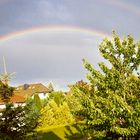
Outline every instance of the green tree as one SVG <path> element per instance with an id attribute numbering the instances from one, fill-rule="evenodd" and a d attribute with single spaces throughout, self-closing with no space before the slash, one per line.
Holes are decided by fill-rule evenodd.
<path id="1" fill-rule="evenodd" d="M 104 62 L 99 63 L 100 71 L 94 69 L 92 65 L 85 60 L 83 60 L 84 66 L 89 72 L 86 77 L 89 79 L 90 83 L 94 89 L 88 93 L 81 89 L 77 86 L 73 87 L 74 97 L 79 98 L 79 102 L 80 102 L 83 108 L 76 113 L 83 119 L 83 123 L 80 127 L 84 135 L 86 135 L 89 139 L 96 138 L 101 138 L 106 137 L 106 139 L 110 137 L 114 138 L 115 137 L 126 137 L 137 136 L 139 132 L 140 128 L 140 86 L 140 77 L 138 74 L 138 70 L 140 63 L 140 43 L 135 43 L 132 37 L 129 35 L 121 40 L 115 32 L 113 32 L 113 40 L 104 39 L 102 43 L 99 45 L 99 49 L 102 56 L 109 62 L 108 67 Z"/>
<path id="2" fill-rule="evenodd" d="M 35 110 L 33 110 L 33 103 L 31 102 L 27 102 L 25 106 L 20 105 L 16 107 L 15 107 L 13 103 L 10 102 L 10 99 L 13 95 L 14 88 L 10 87 L 6 84 L 0 81 L 0 96 L 3 102 L 4 102 L 5 108 L 0 111 L 0 139 L 10 140 L 13 139 L 13 140 L 20 139 L 24 139 L 26 138 L 26 134 L 30 132 L 33 132 L 34 128 L 36 128 L 38 124 L 38 112 Z"/>
<path id="3" fill-rule="evenodd" d="M 65 96 L 64 92 L 60 91 L 56 91 L 52 92 L 49 96 L 49 100 L 52 99 L 53 99 L 58 106 L 60 106 L 62 103 L 63 105 L 63 103 L 65 100 Z"/>
<path id="4" fill-rule="evenodd" d="M 33 101 L 35 109 L 36 110 L 40 111 L 42 107 L 42 103 L 43 104 L 38 94 L 35 94 L 33 97 Z"/>
<path id="5" fill-rule="evenodd" d="M 64 92 L 60 91 L 54 91 L 48 94 L 50 95 L 46 98 L 42 100 L 41 99 L 42 107 L 44 107 L 52 100 L 56 101 L 55 102 L 58 106 L 62 104 L 63 104 L 63 103 L 65 100 L 65 96 Z"/>
<path id="6" fill-rule="evenodd" d="M 77 121 L 80 120 L 79 116 L 78 115 L 77 117 L 77 112 L 81 110 L 82 108 L 82 106 L 80 102 L 80 97 L 75 94 L 74 95 L 73 97 L 73 93 L 74 93 L 76 88 L 78 88 L 80 92 L 82 92 L 86 94 L 90 94 L 93 90 L 94 92 L 94 89 L 91 84 L 88 83 L 83 81 L 84 80 L 81 80 L 72 85 L 69 85 L 69 89 L 70 89 L 68 93 L 67 92 L 66 100 L 68 104 L 73 115 L 77 118 L 78 117 L 78 120 L 76 119 Z"/>
<path id="7" fill-rule="evenodd" d="M 50 93 L 54 91 L 54 88 L 52 83 L 50 82 L 47 87 L 48 89 L 49 94 Z"/>
<path id="8" fill-rule="evenodd" d="M 39 126 L 38 128 L 44 128 L 52 126 L 66 125 L 71 124 L 75 121 L 74 120 L 69 108 L 66 102 L 63 102 L 63 104 L 59 104 L 59 107 L 58 105 L 53 99 L 49 101 L 47 105 L 43 108 L 42 108 L 41 112 L 41 116 L 39 120 L 40 125 Z"/>
<path id="9" fill-rule="evenodd" d="M 13 87 L 9 87 L 8 84 L 4 84 L 0 79 L 0 96 L 2 101 L 6 103 L 9 102 L 11 96 L 12 98 L 14 89 Z"/>

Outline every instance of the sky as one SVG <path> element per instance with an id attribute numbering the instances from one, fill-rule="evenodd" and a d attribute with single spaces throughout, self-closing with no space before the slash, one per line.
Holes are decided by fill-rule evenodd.
<path id="1" fill-rule="evenodd" d="M 3 62 L 2 57 L 5 57 L 8 72 L 16 72 L 15 77 L 11 80 L 11 84 L 16 85 L 27 83 L 40 83 L 47 84 L 52 81 L 57 89 L 67 89 L 67 84 L 72 84 L 82 79 L 86 80 L 86 71 L 82 64 L 82 59 L 86 58 L 94 67 L 98 69 L 98 62 L 105 60 L 99 55 L 98 46 L 104 37 L 111 36 L 112 29 L 118 33 L 120 37 L 130 34 L 137 40 L 140 40 L 139 32 L 140 30 L 140 0 L 67 0 L 0 0 L 0 72 L 3 73 Z"/>

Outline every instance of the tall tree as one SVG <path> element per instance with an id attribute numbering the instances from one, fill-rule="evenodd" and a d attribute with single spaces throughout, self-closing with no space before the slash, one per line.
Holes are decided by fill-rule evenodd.
<path id="1" fill-rule="evenodd" d="M 30 132 L 33 132 L 34 128 L 36 128 L 38 123 L 37 121 L 39 116 L 38 117 L 38 112 L 35 110 L 33 110 L 33 102 L 27 102 L 25 106 L 19 105 L 16 108 L 13 103 L 11 103 L 10 99 L 13 95 L 14 88 L 10 87 L 6 84 L 1 81 L 0 82 L 0 95 L 1 99 L 3 102 L 5 106 L 5 108 L 0 110 L 0 139 L 11 140 L 21 139 L 25 139 L 26 138 L 26 134 Z"/>
<path id="2" fill-rule="evenodd" d="M 38 94 L 35 94 L 33 97 L 32 103 L 33 101 L 34 105 L 34 108 L 39 111 L 40 111 L 43 105 L 42 104 L 44 103 L 42 103 L 40 98 Z"/>
<path id="3" fill-rule="evenodd" d="M 107 65 L 103 62 L 99 63 L 100 71 L 96 70 L 93 66 L 84 59 L 83 62 L 85 67 L 89 72 L 86 77 L 89 79 L 90 83 L 94 89 L 88 94 L 87 94 L 77 86 L 74 87 L 74 95 L 80 99 L 79 101 L 83 108 L 77 114 L 83 118 L 83 125 L 81 125 L 82 131 L 88 138 L 101 137 L 109 137 L 107 136 L 116 137 L 120 136 L 125 137 L 137 136 L 140 129 L 140 87 L 140 77 L 138 73 L 138 69 L 140 64 L 140 43 L 135 43 L 132 37 L 129 35 L 121 40 L 117 34 L 113 31 L 113 40 L 105 39 L 103 41 L 99 46 L 100 54 L 109 62 Z"/>

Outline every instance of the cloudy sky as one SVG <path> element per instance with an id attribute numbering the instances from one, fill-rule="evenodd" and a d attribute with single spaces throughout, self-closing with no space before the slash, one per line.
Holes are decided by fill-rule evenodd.
<path id="1" fill-rule="evenodd" d="M 27 83 L 36 83 L 41 82 L 45 84 L 51 81 L 55 84 L 56 88 L 62 89 L 66 89 L 67 85 L 82 79 L 86 80 L 85 75 L 86 72 L 82 65 L 82 58 L 86 58 L 98 69 L 97 63 L 103 60 L 99 54 L 97 46 L 106 35 L 111 35 L 112 30 L 116 30 L 119 35 L 121 36 L 130 34 L 134 36 L 136 40 L 140 40 L 140 4 L 140 0 L 69 0 L 0 0 L 0 72 L 3 73 L 3 68 L 2 57 L 5 56 L 8 72 L 16 72 L 16 77 L 12 79 L 11 84 L 15 85 Z"/>

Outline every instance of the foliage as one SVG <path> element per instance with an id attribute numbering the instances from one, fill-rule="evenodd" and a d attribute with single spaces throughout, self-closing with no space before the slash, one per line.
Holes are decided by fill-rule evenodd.
<path id="1" fill-rule="evenodd" d="M 40 111 L 43 105 L 41 104 L 43 104 L 38 94 L 35 94 L 33 97 L 33 101 L 35 110 L 36 110 Z"/>
<path id="2" fill-rule="evenodd" d="M 76 126 L 70 125 L 57 125 L 59 126 L 54 126 L 45 128 L 37 129 L 38 137 L 40 137 L 41 140 L 48 140 L 46 139 L 51 140 L 69 140 L 67 139 L 72 140 L 80 140 L 78 136 L 77 137 L 78 132 L 76 128 L 74 127 Z"/>
<path id="3" fill-rule="evenodd" d="M 50 94 L 48 99 L 50 100 L 53 99 L 58 106 L 62 105 L 65 100 L 65 96 L 64 92 L 60 91 L 55 91 Z"/>
<path id="4" fill-rule="evenodd" d="M 43 100 L 42 101 L 42 107 L 44 107 L 50 102 L 48 101 L 54 100 L 58 106 L 62 104 L 63 104 L 63 103 L 65 100 L 65 96 L 64 92 L 60 91 L 55 91 L 51 92 L 47 98 Z"/>
<path id="5" fill-rule="evenodd" d="M 113 33 L 113 41 L 107 40 L 109 39 L 104 39 L 102 43 L 100 44 L 99 49 L 101 54 L 105 59 L 109 61 L 109 66 L 102 62 L 98 64 L 101 70 L 102 71 L 95 70 L 92 65 L 85 60 L 83 60 L 84 66 L 89 72 L 87 76 L 94 90 L 88 92 L 84 90 L 77 86 L 77 85 L 73 87 L 73 96 L 81 103 L 82 107 L 77 113 L 83 120 L 83 125 L 80 125 L 81 130 L 84 135 L 87 135 L 88 138 L 99 138 L 111 136 L 112 138 L 122 136 L 127 137 L 134 136 L 138 135 L 140 128 L 140 86 L 140 77 L 138 74 L 138 70 L 140 63 L 140 43 L 134 43 L 133 39 L 130 35 L 122 40 L 118 36 L 114 31 Z"/>
<path id="6" fill-rule="evenodd" d="M 19 105 L 16 108 L 13 103 L 10 102 L 10 97 L 13 96 L 13 88 L 12 88 L 0 81 L 0 95 L 3 102 L 4 102 L 5 108 L 1 110 L 0 115 L 0 139 L 2 139 L 4 138 L 5 140 L 16 139 L 18 138 L 23 139 L 21 138 L 25 139 L 26 134 L 33 131 L 36 127 L 38 123 L 37 120 L 39 116 L 38 117 L 38 112 L 37 112 L 34 110 L 32 108 L 33 103 L 31 102 L 27 102 L 25 106 Z"/>
<path id="7" fill-rule="evenodd" d="M 0 97 L 2 101 L 6 103 L 9 102 L 11 96 L 13 96 L 14 87 L 13 89 L 13 87 L 9 87 L 8 84 L 4 84 L 0 79 Z"/>
<path id="8" fill-rule="evenodd" d="M 54 89 L 53 84 L 50 82 L 48 86 L 47 86 L 49 94 L 50 93 L 54 91 Z"/>
<path id="9" fill-rule="evenodd" d="M 52 100 L 54 100 L 58 106 L 64 102 L 65 100 L 65 96 L 64 92 L 60 91 L 52 91 L 52 92 L 48 94 L 50 95 L 46 98 L 42 100 L 41 101 L 42 107 L 44 107 Z"/>
<path id="10" fill-rule="evenodd" d="M 73 123 L 74 121 L 72 114 L 71 114 L 68 106 L 66 102 L 63 102 L 63 104 L 60 104 L 58 107 L 58 105 L 53 99 L 51 100 L 50 100 L 48 104 L 43 108 L 42 108 L 41 112 L 41 116 L 40 121 L 39 119 L 40 124 L 39 128 L 45 128 L 50 126 L 61 125 L 65 125 Z"/>
<path id="11" fill-rule="evenodd" d="M 78 112 L 82 109 L 82 105 L 81 105 L 79 96 L 77 96 L 76 93 L 74 97 L 73 95 L 74 91 L 75 93 L 75 88 L 77 88 L 81 91 L 82 91 L 87 94 L 90 94 L 93 90 L 94 92 L 94 88 L 92 88 L 92 85 L 88 84 L 90 83 L 85 82 L 82 80 L 77 82 L 73 85 L 69 85 L 70 90 L 67 95 L 66 98 L 66 100 L 69 106 L 72 113 L 76 118 L 77 116 L 77 112 Z M 79 117 L 78 119 L 80 119 Z"/>

